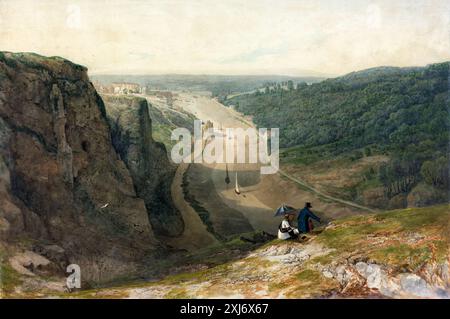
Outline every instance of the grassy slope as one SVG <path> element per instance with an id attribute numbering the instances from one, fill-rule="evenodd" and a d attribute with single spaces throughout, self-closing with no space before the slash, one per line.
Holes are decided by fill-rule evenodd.
<path id="1" fill-rule="evenodd" d="M 389 157 L 384 155 L 376 155 L 357 157 L 353 157 L 351 153 L 329 158 L 325 157 L 320 158 L 317 154 L 304 152 L 296 148 L 293 148 L 282 151 L 281 156 L 281 168 L 291 175 L 304 181 L 308 184 L 328 195 L 369 207 L 376 208 L 382 208 L 387 206 L 388 201 L 379 198 L 371 200 L 369 191 L 378 189 L 381 194 L 383 194 L 383 185 L 379 180 L 377 174 L 380 166 L 389 161 Z"/>
<path id="2" fill-rule="evenodd" d="M 144 297 L 158 297 L 173 298 L 230 296 L 245 297 L 315 297 L 328 296 L 333 293 L 341 294 L 342 286 L 334 279 L 326 278 L 323 274 L 322 269 L 336 265 L 361 261 L 377 264 L 389 270 L 391 275 L 408 272 L 420 275 L 427 266 L 444 263 L 449 257 L 449 205 L 432 206 L 434 207 L 403 209 L 368 215 L 351 217 L 335 221 L 324 230 L 312 235 L 310 240 L 305 243 L 289 242 L 276 240 L 266 244 L 246 257 L 233 261 L 218 260 L 225 263 L 211 267 L 192 272 L 184 272 L 169 276 L 157 282 L 137 284 L 58 295 L 62 297 L 89 298 L 121 297 L 135 296 L 138 291 Z M 287 264 L 267 258 L 267 251 L 280 249 L 281 256 L 292 250 L 307 253 L 308 258 Z M 361 288 L 352 292 L 351 296 L 367 296 L 367 292 Z M 194 263 L 207 263 L 209 257 L 194 258 L 190 261 Z"/>
<path id="3" fill-rule="evenodd" d="M 432 259 L 438 262 L 442 262 L 447 258 L 448 248 L 449 215 L 450 209 L 449 204 L 431 207 L 397 210 L 366 216 L 360 216 L 342 219 L 334 222 L 335 227 L 326 230 L 317 237 L 318 241 L 336 250 L 327 257 L 345 254 L 353 254 L 362 253 L 375 263 L 401 267 L 405 267 L 410 271 L 414 272 Z"/>
<path id="4" fill-rule="evenodd" d="M 0 255 L 0 299 L 3 297 L 13 293 L 16 286 L 19 286 L 22 282 L 19 274 L 6 262 L 2 252 Z"/>

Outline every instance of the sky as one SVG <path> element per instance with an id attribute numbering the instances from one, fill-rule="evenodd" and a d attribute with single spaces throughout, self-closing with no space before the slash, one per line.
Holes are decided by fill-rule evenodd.
<path id="1" fill-rule="evenodd" d="M 295 75 L 339 75 L 376 66 L 417 66 L 450 60 L 450 0 L 413 1 L 409 0 L 243 0 L 85 0 L 0 0 L 0 51 L 28 51 L 50 56 L 58 55 L 88 67 L 90 74 L 272 74 Z"/>

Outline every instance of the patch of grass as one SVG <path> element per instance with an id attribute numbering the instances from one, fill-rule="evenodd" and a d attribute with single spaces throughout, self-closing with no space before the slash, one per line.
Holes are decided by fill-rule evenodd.
<path id="1" fill-rule="evenodd" d="M 143 281 L 143 279 L 134 273 L 129 273 L 128 275 L 118 276 L 111 280 L 99 282 L 85 282 L 89 288 L 86 290 L 95 290 L 105 288 L 111 288 L 121 287 L 125 286 L 130 287 L 136 284 L 137 285 L 141 284 Z"/>
<path id="2" fill-rule="evenodd" d="M 275 264 L 275 262 L 271 261 L 270 260 L 257 257 L 248 257 L 250 258 L 245 258 L 244 261 L 245 262 L 244 267 L 250 268 L 248 267 L 250 267 L 256 270 L 258 268 L 268 268 Z"/>
<path id="3" fill-rule="evenodd" d="M 448 252 L 447 233 L 449 218 L 449 204 L 431 207 L 403 209 L 375 214 L 350 217 L 334 221 L 335 227 L 326 230 L 317 236 L 317 240 L 336 251 L 325 256 L 316 257 L 312 262 L 324 264 L 330 263 L 336 255 L 344 253 L 355 253 L 360 252 L 365 254 L 376 263 L 396 266 L 415 271 L 432 259 L 438 262 L 443 262 L 447 257 Z M 417 240 L 410 236 L 414 233 L 420 235 Z"/>
<path id="4" fill-rule="evenodd" d="M 268 286 L 268 291 L 271 292 L 277 291 L 281 290 L 287 286 L 285 282 L 270 282 Z"/>
<path id="5" fill-rule="evenodd" d="M 198 281 L 207 277 L 209 272 L 206 270 L 200 270 L 202 271 L 189 272 L 181 273 L 173 275 L 170 275 L 166 277 L 159 282 L 161 284 L 177 284 L 190 281 Z"/>
<path id="6" fill-rule="evenodd" d="M 319 297 L 329 293 L 332 290 L 338 288 L 338 282 L 334 280 L 326 278 L 318 271 L 307 268 L 300 271 L 300 272 L 295 275 L 295 280 L 290 283 L 293 288 L 286 293 L 286 297 L 291 298 L 304 298 Z"/>
<path id="7" fill-rule="evenodd" d="M 172 288 L 165 296 L 165 298 L 170 299 L 187 299 L 191 298 L 185 288 Z"/>
<path id="8" fill-rule="evenodd" d="M 54 295 L 56 297 L 66 298 L 83 299 L 123 299 L 129 296 L 126 290 L 113 289 L 109 290 L 107 289 L 103 290 L 97 289 L 91 289 L 87 290 L 83 290 L 70 293 L 62 293 Z"/>
<path id="9" fill-rule="evenodd" d="M 172 128 L 169 126 L 156 123 L 155 122 L 152 126 L 152 137 L 157 141 L 162 143 L 167 147 L 165 148 L 169 150 L 178 142 L 171 140 L 171 138 Z"/>
<path id="10" fill-rule="evenodd" d="M 319 281 L 322 276 L 318 271 L 310 269 L 305 269 L 296 274 L 296 278 L 302 281 Z"/>
<path id="11" fill-rule="evenodd" d="M 377 250 L 369 254 L 369 257 L 379 264 L 395 265 L 408 267 L 410 271 L 415 271 L 419 268 L 431 258 L 431 252 L 430 248 L 426 246 L 418 247 L 413 247 L 409 245 L 405 244 L 397 244 Z"/>
<path id="12" fill-rule="evenodd" d="M 302 179 L 306 181 L 314 187 L 320 189 L 329 195 L 346 200 L 354 201 L 360 204 L 365 205 L 364 191 L 382 186 L 378 178 L 378 167 L 387 159 L 384 156 L 371 154 L 369 157 L 362 157 L 361 149 L 355 153 L 361 154 L 355 157 L 353 152 L 341 154 L 334 154 L 334 147 L 325 146 L 316 147 L 295 147 L 283 150 L 280 157 L 282 168 L 291 172 L 298 172 L 302 175 Z"/>
<path id="13" fill-rule="evenodd" d="M 173 275 L 169 275 L 160 281 L 154 284 L 165 284 L 169 285 L 178 284 L 185 282 L 199 282 L 204 281 L 213 276 L 218 274 L 225 275 L 229 271 L 231 267 L 231 263 L 225 263 L 227 264 L 222 264 L 214 267 L 198 271 L 181 273 Z"/>
<path id="14" fill-rule="evenodd" d="M 449 243 L 448 239 L 446 240 L 435 241 L 434 244 L 436 249 L 435 254 L 436 261 L 439 263 L 442 263 L 446 261 L 448 257 L 449 253 Z"/>
<path id="15" fill-rule="evenodd" d="M 372 178 L 364 180 L 356 186 L 359 191 L 367 190 L 365 189 L 370 189 L 383 186 L 383 185 L 378 178 Z"/>
<path id="16" fill-rule="evenodd" d="M 19 286 L 22 282 L 21 278 L 19 273 L 14 270 L 10 265 L 6 264 L 3 260 L 0 264 L 0 293 L 7 295 L 8 295 L 14 292 L 15 287 Z"/>
<path id="17" fill-rule="evenodd" d="M 186 272 L 168 276 L 154 284 L 158 284 L 177 285 L 181 283 L 192 282 L 196 283 L 211 279 L 218 276 L 222 278 L 225 277 L 233 271 L 233 261 L 231 261 L 226 263 L 220 264 L 211 268 L 204 269 L 199 271 L 190 272 Z M 271 266 L 272 262 L 268 260 L 264 260 L 256 257 L 246 258 L 241 260 L 243 263 L 242 267 L 250 267 L 256 269 L 260 267 L 266 268 Z"/>
<path id="18" fill-rule="evenodd" d="M 322 265 L 326 265 L 331 263 L 336 258 L 336 254 L 332 252 L 333 253 L 331 253 L 324 255 L 315 257 L 308 262 L 312 264 L 316 264 L 318 263 Z"/>
<path id="19" fill-rule="evenodd" d="M 340 198 L 340 199 L 352 201 L 356 199 L 357 193 L 357 189 L 355 185 L 348 186 L 344 187 L 339 187 L 332 185 L 322 185 L 323 190 L 328 194 L 332 196 Z"/>
<path id="20" fill-rule="evenodd" d="M 197 263 L 206 264 L 209 266 L 214 266 L 222 264 L 230 261 L 235 259 L 243 254 L 256 248 L 260 246 L 260 244 L 254 244 L 240 239 L 241 236 L 245 236 L 247 234 L 240 235 L 234 236 L 225 241 L 219 242 L 204 248 L 202 248 L 187 256 L 184 262 L 190 264 L 195 264 Z M 251 238 L 251 233 L 248 233 L 247 236 Z"/>
<path id="21" fill-rule="evenodd" d="M 412 208 L 390 211 L 377 214 L 375 217 L 377 221 L 386 222 L 398 222 L 401 226 L 402 230 L 409 231 L 418 231 L 428 226 L 438 226 L 445 227 L 448 225 L 450 216 L 450 205 L 446 204 L 442 205 L 419 208 Z"/>
<path id="22" fill-rule="evenodd" d="M 346 164 L 351 161 L 354 161 L 363 157 L 362 153 L 362 149 L 355 149 L 346 141 L 341 141 L 335 143 L 311 146 L 296 146 L 285 148 L 281 151 L 280 156 L 282 163 L 288 163 L 298 165 L 309 165 L 328 160 L 334 160 L 337 164 L 342 165 Z"/>
<path id="23" fill-rule="evenodd" d="M 357 248 L 360 248 L 360 242 L 367 242 L 367 235 L 372 235 L 382 231 L 389 229 L 394 232 L 395 228 L 395 225 L 387 225 L 383 223 L 376 223 L 370 222 L 370 217 L 364 217 L 368 220 L 357 221 L 363 217 L 359 217 L 345 222 L 340 221 L 339 226 L 333 229 L 327 229 L 317 236 L 318 240 L 327 246 L 341 252 L 347 251 L 351 251 Z"/>

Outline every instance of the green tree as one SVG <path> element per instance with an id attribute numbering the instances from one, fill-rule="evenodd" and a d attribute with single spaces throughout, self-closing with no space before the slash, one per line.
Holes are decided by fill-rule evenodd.
<path id="1" fill-rule="evenodd" d="M 287 82 L 287 86 L 288 90 L 293 90 L 294 88 L 294 84 L 292 80 L 290 80 Z"/>
<path id="2" fill-rule="evenodd" d="M 421 168 L 421 174 L 423 178 L 426 183 L 440 188 L 445 188 L 449 186 L 449 160 L 445 157 L 441 157 L 434 161 L 429 160 L 424 162 Z"/>

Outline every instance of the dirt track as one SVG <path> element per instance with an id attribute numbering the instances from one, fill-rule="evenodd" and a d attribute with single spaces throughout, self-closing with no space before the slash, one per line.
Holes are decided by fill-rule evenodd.
<path id="1" fill-rule="evenodd" d="M 166 242 L 175 247 L 189 250 L 190 251 L 216 243 L 217 239 L 207 231 L 207 227 L 203 224 L 199 216 L 193 208 L 185 201 L 182 186 L 183 175 L 186 171 L 189 165 L 189 164 L 182 163 L 178 167 L 171 189 L 172 197 L 177 208 L 182 214 L 185 225 L 185 229 L 182 236 L 174 238 L 167 238 Z"/>

